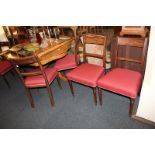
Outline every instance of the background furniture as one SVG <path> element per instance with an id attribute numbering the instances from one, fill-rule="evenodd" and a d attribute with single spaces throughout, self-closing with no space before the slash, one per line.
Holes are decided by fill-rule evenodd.
<path id="1" fill-rule="evenodd" d="M 9 88 L 10 88 L 10 85 L 5 76 L 9 71 L 13 71 L 12 70 L 13 66 L 12 65 L 9 61 L 5 59 L 4 54 L 6 53 L 0 53 L 1 58 L 2 57 L 0 61 L 0 77 L 1 75 Z M 11 72 L 11 74 L 12 73 L 14 72 Z"/>
<path id="2" fill-rule="evenodd" d="M 122 26 L 122 29 L 120 33 L 120 36 L 129 35 L 138 35 L 142 37 L 146 37 L 148 30 L 148 29 L 144 27 L 146 26 Z"/>
<path id="3" fill-rule="evenodd" d="M 9 42 L 0 42 L 0 51 L 4 51 L 8 50 L 11 46 Z"/>
<path id="4" fill-rule="evenodd" d="M 72 87 L 72 81 L 88 86 L 92 88 L 94 97 L 94 102 L 96 106 L 97 104 L 97 100 L 96 91 L 97 81 L 102 74 L 104 74 L 105 60 L 106 39 L 106 36 L 88 34 L 87 35 L 83 35 L 84 51 L 84 62 L 88 62 L 78 66 L 67 74 L 67 76 L 71 92 L 74 97 L 73 85 Z M 93 57 L 94 58 L 101 59 L 102 61 L 103 62 L 99 65 L 95 64 L 90 64 L 89 60 Z M 97 49 L 92 51 L 90 47 L 88 50 L 88 46 L 86 46 L 90 44 L 92 45 Z"/>
<path id="5" fill-rule="evenodd" d="M 53 41 L 49 42 L 48 47 L 44 48 L 40 48 L 36 51 L 35 52 L 36 54 L 39 58 L 42 65 L 45 65 L 52 61 L 60 58 L 65 56 L 70 48 L 72 40 L 73 39 L 59 40 L 55 41 L 55 38 Z M 7 58 L 11 59 L 12 58 L 18 58 L 19 56 L 14 54 L 11 52 L 10 51 L 7 55 Z M 19 50 L 20 49 L 16 48 L 18 46 L 16 46 L 11 49 L 10 50 L 14 51 L 15 49 Z M 38 66 L 38 63 L 33 63 L 35 64 L 31 64 L 34 66 Z"/>
<path id="6" fill-rule="evenodd" d="M 134 105 L 135 100 L 140 90 L 143 78 L 145 68 L 144 61 L 145 60 L 148 43 L 148 38 L 139 38 L 117 37 L 117 42 L 115 50 L 115 55 L 114 64 L 116 68 L 115 68 L 104 76 L 103 76 L 98 80 L 99 94 L 100 103 L 102 106 L 102 93 L 101 88 L 112 92 L 126 96 L 130 98 L 130 102 L 129 115 L 131 116 L 133 111 Z M 130 46 L 137 47 L 142 49 L 142 51 L 138 53 L 139 56 L 141 57 L 137 59 L 132 57 L 126 57 L 126 55 L 119 55 L 119 50 L 120 46 Z M 139 65 L 139 72 L 127 69 L 126 70 L 126 65 L 119 65 L 119 62 L 137 63 L 135 64 Z M 130 50 L 131 53 L 136 52 L 131 50 Z"/>

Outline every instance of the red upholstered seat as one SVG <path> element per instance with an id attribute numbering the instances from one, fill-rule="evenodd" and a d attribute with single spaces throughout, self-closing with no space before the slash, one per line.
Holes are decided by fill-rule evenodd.
<path id="1" fill-rule="evenodd" d="M 140 87 L 141 85 L 142 79 L 142 75 L 138 72 L 126 69 L 125 69 L 118 68 L 114 69 L 110 72 L 106 74 L 107 75 L 101 77 L 98 81 L 98 86 L 101 88 L 117 93 L 127 96 L 131 98 L 136 98 L 137 95 Z"/>
<path id="2" fill-rule="evenodd" d="M 6 60 L 2 60 L 1 62 L 0 60 L 0 75 L 4 75 L 6 73 L 11 69 L 13 68 L 10 62 Z"/>
<path id="3" fill-rule="evenodd" d="M 72 81 L 73 81 L 84 84 L 85 85 L 92 86 L 90 87 L 95 87 L 97 86 L 97 82 L 100 77 L 100 76 L 104 74 L 104 68 L 101 66 L 96 65 L 92 64 L 81 64 L 81 65 L 71 71 L 67 74 L 67 78 Z"/>
<path id="4" fill-rule="evenodd" d="M 58 71 L 70 69 L 75 68 L 77 65 L 75 59 L 75 54 L 68 54 L 68 55 L 63 58 L 62 58 L 58 60 L 57 61 L 54 66 L 55 69 L 56 67 L 57 71 Z M 78 54 L 77 57 L 78 63 L 80 59 L 79 55 Z"/>
<path id="5" fill-rule="evenodd" d="M 28 87 L 44 86 L 46 86 L 45 80 L 43 76 L 44 75 L 39 75 L 35 76 L 29 76 L 25 78 L 25 85 Z M 53 81 L 57 74 L 57 70 L 54 68 L 47 68 L 49 69 L 45 69 L 45 71 L 49 84 Z M 34 71 L 35 70 L 31 71 L 34 72 Z"/>

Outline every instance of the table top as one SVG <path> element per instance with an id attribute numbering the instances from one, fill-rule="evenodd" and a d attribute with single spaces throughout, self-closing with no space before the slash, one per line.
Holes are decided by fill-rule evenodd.
<path id="1" fill-rule="evenodd" d="M 74 40 L 70 38 L 65 38 L 67 39 L 60 39 L 54 40 L 56 39 L 52 39 L 48 42 L 48 46 L 44 48 L 39 48 L 39 49 L 35 51 L 35 53 L 39 58 L 42 65 L 45 65 L 50 62 L 57 59 L 64 57 L 67 53 L 71 46 L 71 42 Z M 17 51 L 17 53 L 20 49 L 19 47 L 23 45 L 23 46 L 27 44 L 28 43 L 23 43 L 25 44 L 20 44 L 15 46 L 11 48 L 9 53 L 7 53 L 6 57 L 9 59 L 18 58 L 22 57 L 17 54 L 13 54 L 15 53 L 10 51 Z M 33 66 L 38 66 L 38 64 L 33 64 Z"/>

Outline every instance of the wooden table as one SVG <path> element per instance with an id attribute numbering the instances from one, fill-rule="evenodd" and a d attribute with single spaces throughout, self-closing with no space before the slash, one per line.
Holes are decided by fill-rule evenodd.
<path id="1" fill-rule="evenodd" d="M 68 51 L 71 47 L 71 44 L 74 39 L 58 39 L 60 40 L 56 40 L 54 41 L 48 42 L 49 46 L 45 48 L 40 48 L 39 50 L 35 51 L 35 52 L 39 58 L 42 65 L 45 65 L 54 60 L 64 57 L 66 54 L 67 56 Z M 11 52 L 6 52 L 6 54 L 5 54 L 8 59 L 14 58 L 18 57 L 19 59 L 19 55 L 16 55 Z M 67 81 L 67 78 L 60 73 L 58 74 L 61 79 L 65 81 Z M 31 64 L 31 65 L 36 67 L 39 66 L 37 63 L 33 63 L 35 64 Z"/>
<path id="2" fill-rule="evenodd" d="M 68 54 L 67 53 L 71 46 L 71 41 L 72 43 L 73 39 L 62 39 L 64 40 L 58 39 L 60 40 L 55 40 L 48 42 L 49 46 L 45 48 L 40 48 L 36 51 L 35 52 L 39 58 L 42 65 L 45 65 L 54 60 L 64 57 L 64 56 Z M 18 57 L 19 59 L 19 55 L 16 55 L 11 52 L 10 52 L 6 54 L 6 57 L 9 59 Z M 36 62 L 35 64 L 31 64 L 34 66 L 38 66 L 38 65 Z"/>

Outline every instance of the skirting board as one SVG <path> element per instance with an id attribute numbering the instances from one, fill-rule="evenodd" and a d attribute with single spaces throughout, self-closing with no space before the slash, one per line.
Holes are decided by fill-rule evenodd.
<path id="1" fill-rule="evenodd" d="M 155 127 L 155 122 L 153 122 L 149 120 L 143 118 L 135 115 L 133 115 L 130 117 L 138 121 L 151 125 Z"/>

